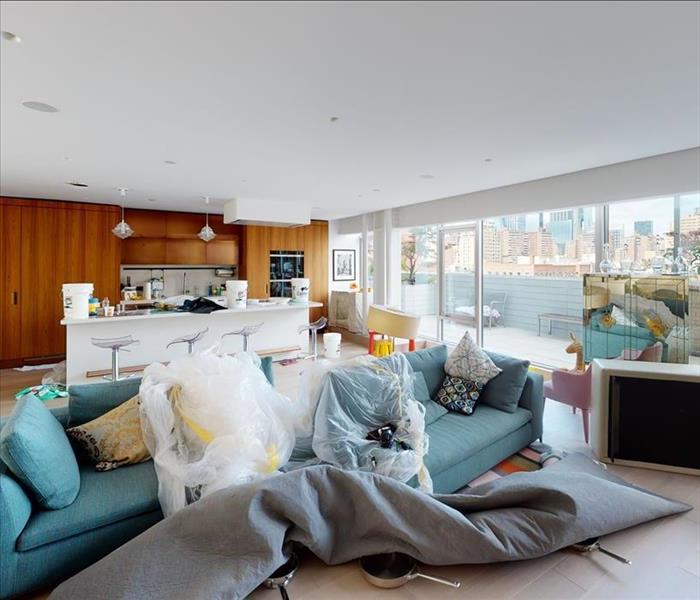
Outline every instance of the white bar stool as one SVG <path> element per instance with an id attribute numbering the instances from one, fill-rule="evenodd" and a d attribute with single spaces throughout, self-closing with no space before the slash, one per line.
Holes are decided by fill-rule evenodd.
<path id="1" fill-rule="evenodd" d="M 301 333 L 305 331 L 311 331 L 311 347 L 312 351 L 309 353 L 302 353 L 301 357 L 305 359 L 310 359 L 314 360 L 318 357 L 317 346 L 317 338 L 318 331 L 326 327 L 328 321 L 326 317 L 321 317 L 320 319 L 307 325 L 303 325 L 298 328 L 298 333 Z"/>
<path id="2" fill-rule="evenodd" d="M 187 334 L 183 336 L 177 338 L 173 340 L 166 345 L 166 349 L 175 344 L 182 343 L 188 343 L 188 355 L 193 354 L 194 344 L 202 339 L 208 331 L 208 327 L 206 329 L 196 333 L 192 334 Z"/>
<path id="3" fill-rule="evenodd" d="M 112 370 L 111 377 L 104 375 L 104 379 L 114 382 L 131 377 L 133 375 L 128 375 L 125 377 L 120 377 L 119 370 L 119 351 L 129 352 L 125 347 L 132 344 L 138 344 L 140 341 L 135 339 L 130 335 L 122 337 L 116 338 L 91 338 L 92 344 L 101 348 L 108 348 L 112 350 Z"/>
<path id="4" fill-rule="evenodd" d="M 225 337 L 232 335 L 241 335 L 243 338 L 243 351 L 247 353 L 249 346 L 249 337 L 253 334 L 257 332 L 265 323 L 258 323 L 260 324 L 246 326 L 239 330 L 228 332 L 223 334 L 220 339 L 220 344 Z"/>

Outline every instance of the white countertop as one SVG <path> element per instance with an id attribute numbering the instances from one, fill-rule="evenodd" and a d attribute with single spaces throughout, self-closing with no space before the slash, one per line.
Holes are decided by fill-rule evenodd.
<path id="1" fill-rule="evenodd" d="M 308 304 L 290 303 L 286 304 L 252 304 L 243 309 L 229 309 L 217 310 L 207 314 L 185 312 L 183 311 L 159 311 L 154 309 L 135 315 L 130 315 L 107 317 L 93 317 L 86 319 L 76 319 L 64 318 L 59 323 L 63 325 L 87 325 L 100 323 L 130 321 L 148 319 L 178 318 L 187 317 L 197 317 L 202 318 L 238 314 L 248 314 L 258 312 L 265 312 L 265 313 L 316 308 L 320 308 L 324 304 L 317 302 L 309 302 Z"/>

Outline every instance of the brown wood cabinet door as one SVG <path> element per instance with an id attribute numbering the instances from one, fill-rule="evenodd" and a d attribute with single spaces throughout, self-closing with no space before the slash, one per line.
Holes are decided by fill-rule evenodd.
<path id="1" fill-rule="evenodd" d="M 197 235 L 201 229 L 205 224 L 205 215 L 188 213 L 169 212 L 164 214 L 166 215 L 166 237 L 171 238 L 198 239 Z"/>
<path id="2" fill-rule="evenodd" d="M 167 213 L 158 211 L 131 209 L 125 211 L 125 219 L 134 231 L 133 238 L 140 238 L 144 237 L 151 238 L 166 238 L 166 217 Z M 121 215 L 117 214 L 117 218 L 114 224 L 119 221 Z"/>
<path id="3" fill-rule="evenodd" d="M 221 240 L 217 237 L 214 241 L 206 243 L 205 250 L 206 257 L 205 261 L 207 264 L 222 265 L 237 265 L 239 261 L 238 256 L 238 239 L 225 240 Z"/>
<path id="4" fill-rule="evenodd" d="M 271 236 L 271 228 L 262 226 L 247 226 L 245 234 L 245 277 L 248 282 L 248 297 L 253 298 L 269 298 L 269 260 Z"/>
<path id="5" fill-rule="evenodd" d="M 21 313 L 20 309 L 21 295 L 20 249 L 21 231 L 21 208 L 17 206 L 0 206 L 0 268 L 2 272 L 0 279 L 0 360 L 9 360 L 21 358 Z"/>
<path id="6" fill-rule="evenodd" d="M 327 316 L 328 292 L 328 275 L 329 271 L 328 262 L 328 223 L 324 221 L 314 221 L 312 224 L 303 228 L 304 238 L 305 276 L 311 279 L 311 285 L 310 300 L 325 304 L 322 308 L 310 309 L 310 319 L 315 320 L 323 316 Z"/>
<path id="7" fill-rule="evenodd" d="M 191 265 L 206 264 L 206 252 L 205 245 L 200 239 L 165 239 L 166 255 L 166 264 Z"/>
<path id="8" fill-rule="evenodd" d="M 121 259 L 121 264 L 165 264 L 166 260 L 166 238 L 128 238 L 122 242 Z"/>
<path id="9" fill-rule="evenodd" d="M 81 236 L 79 220 L 70 219 L 72 211 L 62 209 L 23 207 L 22 211 L 20 312 L 21 310 L 21 352 L 23 357 L 37 357 L 58 355 L 65 353 L 65 329 L 59 322 L 63 315 L 61 284 L 70 282 L 75 269 L 69 263 L 80 260 L 78 256 L 68 254 L 69 238 Z"/>

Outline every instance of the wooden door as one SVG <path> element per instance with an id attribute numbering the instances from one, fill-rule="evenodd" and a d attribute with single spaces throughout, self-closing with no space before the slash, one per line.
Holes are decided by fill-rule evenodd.
<path id="1" fill-rule="evenodd" d="M 20 247 L 21 231 L 21 210 L 19 206 L 1 205 L 0 210 L 0 268 L 2 272 L 0 279 L 0 362 L 14 360 L 21 357 L 21 314 L 20 309 L 21 295 Z"/>
<path id="2" fill-rule="evenodd" d="M 112 304 L 116 304 L 120 295 L 120 265 L 122 240 L 112 234 L 111 229 L 120 218 L 120 210 L 116 207 L 108 207 L 104 210 L 84 210 L 83 258 L 82 271 L 82 279 L 86 282 L 94 283 L 94 296 L 100 299 L 108 296 Z"/>
<path id="3" fill-rule="evenodd" d="M 61 284 L 71 282 L 72 269 L 68 263 L 79 260 L 78 256 L 68 255 L 69 239 L 73 235 L 79 239 L 80 233 L 79 226 L 69 217 L 71 211 L 55 208 L 27 206 L 22 208 L 21 265 L 21 285 L 20 302 L 22 338 L 21 351 L 23 357 L 50 357 L 65 353 L 65 329 L 59 322 L 63 315 Z M 72 227 L 79 227 L 73 232 Z"/>

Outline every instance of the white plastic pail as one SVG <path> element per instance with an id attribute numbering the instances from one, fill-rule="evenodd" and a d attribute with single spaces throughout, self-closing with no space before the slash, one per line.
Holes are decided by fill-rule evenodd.
<path id="1" fill-rule="evenodd" d="M 292 290 L 292 301 L 300 303 L 308 303 L 309 299 L 310 281 L 308 278 L 294 278 L 291 280 Z"/>
<path id="2" fill-rule="evenodd" d="M 324 353 L 327 358 L 336 358 L 340 356 L 341 334 L 334 332 L 332 333 L 327 333 L 323 334 Z"/>
<path id="3" fill-rule="evenodd" d="M 85 319 L 89 318 L 89 299 L 92 295 L 94 290 L 94 285 L 91 283 L 67 283 L 62 285 L 62 289 L 64 312 L 64 318 Z"/>
<path id="4" fill-rule="evenodd" d="M 230 308 L 246 308 L 247 302 L 247 294 L 248 284 L 247 280 L 228 280 L 226 283 L 226 294 L 228 306 Z"/>

